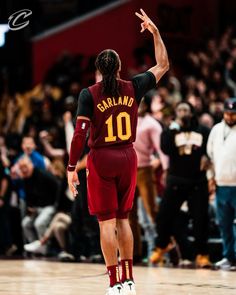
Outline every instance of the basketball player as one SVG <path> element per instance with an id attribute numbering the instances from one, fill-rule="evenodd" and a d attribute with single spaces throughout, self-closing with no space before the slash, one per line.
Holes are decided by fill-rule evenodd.
<path id="1" fill-rule="evenodd" d="M 144 73 L 137 75 L 130 81 L 125 81 L 120 79 L 121 62 L 119 56 L 114 50 L 108 49 L 101 52 L 97 57 L 95 64 L 102 77 L 102 81 L 81 91 L 78 102 L 77 120 L 71 147 L 68 168 L 68 181 L 69 187 L 75 197 L 77 193 L 75 185 L 80 183 L 75 169 L 76 164 L 83 150 L 87 132 L 90 126 L 90 134 L 89 145 L 91 149 L 87 161 L 88 202 L 90 214 L 96 215 L 99 222 L 101 245 L 110 280 L 110 286 L 106 295 L 126 294 L 131 295 L 136 294 L 132 271 L 133 245 L 133 238 L 128 219 L 128 214 L 132 207 L 136 183 L 137 161 L 136 155 L 132 144 L 135 140 L 136 135 L 137 113 L 139 103 L 146 92 L 155 87 L 157 83 L 169 68 L 167 52 L 158 29 L 142 9 L 136 15 L 142 20 L 141 27 L 141 32 L 148 30 L 152 33 L 154 41 L 156 65 Z M 122 277 L 120 277 L 117 254 L 119 248 L 122 270 Z"/>

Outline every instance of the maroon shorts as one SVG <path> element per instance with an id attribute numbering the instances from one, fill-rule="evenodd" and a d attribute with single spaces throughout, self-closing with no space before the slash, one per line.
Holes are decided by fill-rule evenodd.
<path id="1" fill-rule="evenodd" d="M 137 159 L 135 151 L 132 147 L 115 147 L 109 148 L 92 149 L 88 155 L 87 166 L 88 203 L 89 209 L 91 215 L 96 215 L 99 221 L 108 220 L 114 218 L 118 218 L 120 219 L 128 217 L 128 213 L 132 208 L 136 184 L 137 164 Z"/>

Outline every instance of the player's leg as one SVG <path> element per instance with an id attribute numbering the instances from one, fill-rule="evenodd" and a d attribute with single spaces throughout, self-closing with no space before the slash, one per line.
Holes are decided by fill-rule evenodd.
<path id="1" fill-rule="evenodd" d="M 132 264 L 133 260 L 133 244 L 134 244 L 132 231 L 128 219 L 117 219 L 117 233 L 119 249 L 121 261 L 122 269 L 122 277 L 121 279 L 123 283 L 127 280 L 132 280 L 133 282 Z"/>
<path id="2" fill-rule="evenodd" d="M 111 218 L 110 220 L 111 215 L 109 214 L 106 218 L 105 215 L 98 215 L 99 224 L 100 230 L 100 239 L 102 252 L 104 257 L 109 277 L 110 281 L 110 286 L 108 290 L 107 295 L 123 295 L 123 288 L 120 277 L 118 261 L 118 252 L 117 229 L 117 225 L 116 218 Z M 115 211 L 113 214 L 116 215 Z"/>
<path id="3" fill-rule="evenodd" d="M 122 269 L 122 281 L 124 288 L 125 294 L 130 295 L 134 295 L 136 294 L 133 276 L 133 237 L 130 225 L 128 219 L 128 213 L 131 211 L 134 199 L 135 190 L 136 186 L 137 164 L 137 160 L 135 151 L 131 148 L 130 148 L 122 152 L 124 153 L 124 158 L 122 162 L 122 166 L 117 183 L 118 196 L 119 204 L 119 208 L 117 212 L 117 223 L 118 241 L 120 253 Z"/>
<path id="4" fill-rule="evenodd" d="M 110 281 L 110 285 L 107 295 L 123 294 L 123 288 L 120 279 L 118 261 L 118 249 L 116 221 L 116 211 L 118 208 L 117 194 L 115 180 L 113 174 L 114 166 L 110 165 L 112 161 L 108 150 L 104 159 L 104 151 L 95 151 L 91 154 L 89 154 L 87 163 L 88 201 L 90 214 L 96 215 L 99 222 L 100 234 L 100 242 L 108 273 Z"/>
<path id="5" fill-rule="evenodd" d="M 104 257 L 110 280 L 110 287 L 112 287 L 118 283 L 120 283 L 120 279 L 118 263 L 118 259 L 117 255 L 118 251 L 118 245 L 116 233 L 116 219 L 114 218 L 112 219 L 101 221 L 102 220 L 99 221 L 100 233 L 100 240 L 102 252 Z"/>

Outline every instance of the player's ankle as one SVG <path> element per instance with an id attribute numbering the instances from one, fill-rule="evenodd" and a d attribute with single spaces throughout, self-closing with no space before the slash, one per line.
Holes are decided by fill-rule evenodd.
<path id="1" fill-rule="evenodd" d="M 129 280 L 134 281 L 133 276 L 133 271 L 132 273 L 133 265 L 133 260 L 131 259 L 123 259 L 121 260 L 122 272 L 122 280 L 121 278 L 122 283 Z"/>
<path id="2" fill-rule="evenodd" d="M 111 265 L 113 266 L 108 266 L 107 269 L 110 281 L 110 287 L 112 287 L 116 285 L 117 284 L 121 284 L 120 276 L 119 271 L 119 266 L 117 265 Z"/>

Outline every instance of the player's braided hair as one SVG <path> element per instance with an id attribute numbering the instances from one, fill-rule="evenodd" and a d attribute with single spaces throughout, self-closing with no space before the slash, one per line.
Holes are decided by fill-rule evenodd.
<path id="1" fill-rule="evenodd" d="M 117 78 L 116 80 L 118 69 L 119 71 L 120 64 L 120 60 L 118 55 L 115 51 L 110 49 L 105 49 L 107 50 L 102 51 L 97 57 L 95 64 L 96 67 L 102 75 L 103 77 L 102 83 L 103 85 L 103 91 L 102 89 L 103 94 L 110 95 L 115 97 L 119 96 L 119 92 Z"/>

